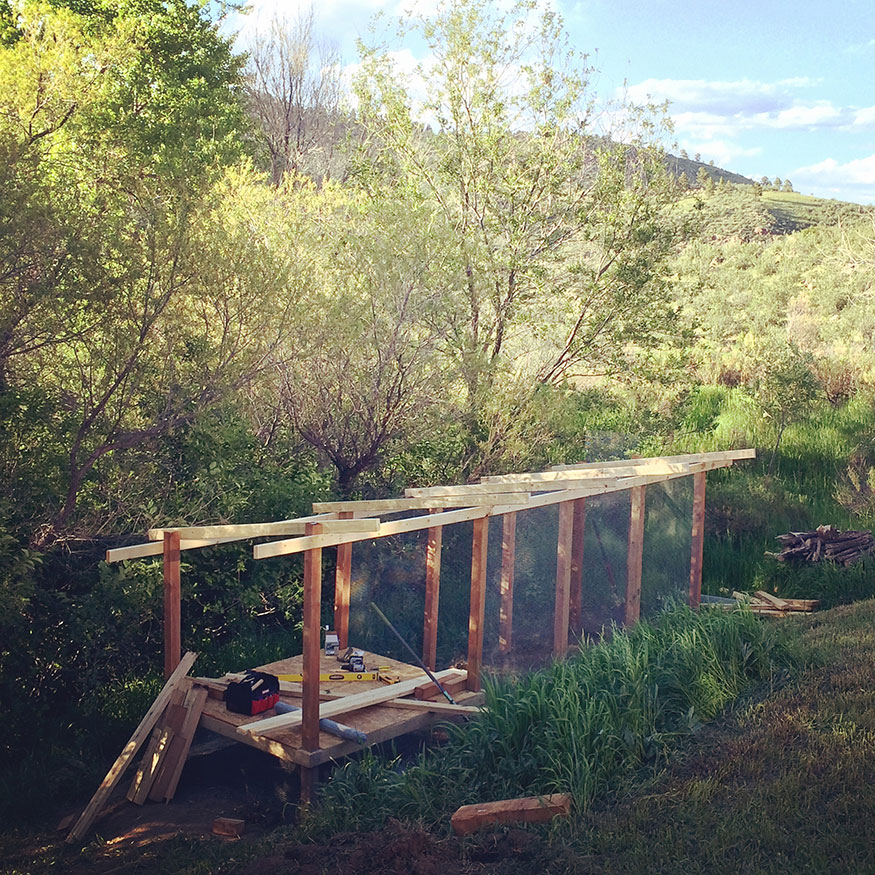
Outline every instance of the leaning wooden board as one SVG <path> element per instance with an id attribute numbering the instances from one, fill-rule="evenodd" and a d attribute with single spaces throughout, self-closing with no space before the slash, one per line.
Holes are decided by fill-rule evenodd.
<path id="1" fill-rule="evenodd" d="M 158 720 L 171 698 L 176 687 L 188 673 L 197 657 L 197 653 L 189 652 L 185 654 L 138 726 L 66 839 L 68 843 L 81 839 L 101 810 L 109 796 L 121 779 L 128 766 Z"/>

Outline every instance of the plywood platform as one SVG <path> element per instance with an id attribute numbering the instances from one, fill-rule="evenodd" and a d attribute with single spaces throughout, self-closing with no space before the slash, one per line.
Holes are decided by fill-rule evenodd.
<path id="1" fill-rule="evenodd" d="M 324 732 L 319 733 L 319 751 L 306 751 L 301 748 L 301 727 L 271 730 L 262 735 L 244 735 L 237 732 L 239 726 L 257 721 L 271 715 L 271 711 L 252 717 L 229 712 L 222 700 L 209 699 L 204 708 L 200 725 L 219 734 L 250 745 L 286 761 L 310 768 L 361 750 L 364 746 Z M 461 716 L 446 712 L 438 702 L 432 711 L 421 704 L 410 709 L 387 703 L 363 708 L 335 718 L 339 722 L 365 733 L 369 746 Z M 420 678 L 427 683 L 428 677 L 420 668 L 377 654 L 365 652 L 365 663 L 368 669 L 387 667 L 398 674 L 401 680 Z M 320 685 L 320 695 L 326 699 L 333 699 L 387 686 L 380 681 L 359 681 L 355 682 L 329 682 Z M 299 655 L 258 667 L 258 670 L 276 674 L 302 673 L 303 657 Z M 298 708 L 301 704 L 300 683 L 283 683 L 280 699 Z M 455 697 L 459 704 L 476 705 L 483 701 L 483 693 L 466 693 Z M 339 664 L 335 657 L 326 657 L 323 652 L 320 661 L 322 674 L 337 671 Z"/>

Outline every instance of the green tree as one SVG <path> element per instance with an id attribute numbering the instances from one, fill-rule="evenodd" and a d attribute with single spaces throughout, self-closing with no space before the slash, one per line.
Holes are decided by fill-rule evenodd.
<path id="1" fill-rule="evenodd" d="M 432 17 L 413 16 L 405 21 L 405 32 L 423 41 L 429 52 L 429 66 L 417 69 L 424 96 L 414 107 L 407 85 L 384 47 L 365 49 L 356 88 L 361 121 L 378 156 L 370 170 L 408 179 L 432 207 L 432 227 L 443 226 L 448 255 L 438 287 L 446 338 L 443 348 L 461 385 L 463 415 L 471 436 L 484 433 L 483 415 L 494 401 L 498 384 L 558 383 L 576 374 L 609 371 L 627 366 L 631 340 L 644 346 L 666 323 L 659 266 L 670 241 L 659 212 L 672 189 L 655 139 L 662 118 L 644 109 L 626 108 L 634 122 L 621 143 L 594 133 L 589 121 L 594 99 L 585 59 L 569 48 L 560 17 L 551 12 L 536 14 L 531 3 L 518 3 L 506 14 L 485 1 L 447 0 Z"/>

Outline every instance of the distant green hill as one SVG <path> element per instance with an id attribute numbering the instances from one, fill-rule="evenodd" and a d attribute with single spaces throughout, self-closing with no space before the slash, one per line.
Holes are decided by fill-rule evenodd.
<path id="1" fill-rule="evenodd" d="M 678 179 L 682 176 L 686 177 L 687 184 L 691 187 L 697 186 L 701 169 L 716 183 L 722 181 L 730 183 L 748 185 L 755 185 L 754 180 L 738 174 L 713 165 L 671 154 L 666 154 L 666 166 Z"/>

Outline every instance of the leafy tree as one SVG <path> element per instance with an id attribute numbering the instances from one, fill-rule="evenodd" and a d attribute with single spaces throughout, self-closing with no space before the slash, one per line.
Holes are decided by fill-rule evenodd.
<path id="1" fill-rule="evenodd" d="M 425 96 L 413 107 L 406 84 L 385 48 L 363 48 L 362 70 L 356 84 L 361 120 L 374 144 L 383 147 L 371 169 L 408 179 L 432 207 L 432 227 L 444 227 L 448 258 L 438 289 L 446 332 L 445 351 L 463 390 L 463 415 L 471 436 L 483 433 L 481 414 L 490 408 L 498 383 L 526 373 L 519 385 L 560 382 L 576 374 L 626 367 L 630 340 L 645 346 L 666 322 L 658 267 L 670 241 L 659 212 L 670 190 L 660 150 L 650 143 L 660 118 L 629 106 L 629 114 L 640 122 L 622 144 L 594 133 L 589 120 L 594 99 L 585 60 L 568 47 L 560 18 L 550 11 L 536 16 L 531 4 L 519 3 L 505 14 L 488 3 L 447 0 L 431 18 L 410 16 L 404 30 L 424 42 L 432 61 L 416 71 Z M 419 120 L 427 120 L 434 133 L 426 131 Z"/>

